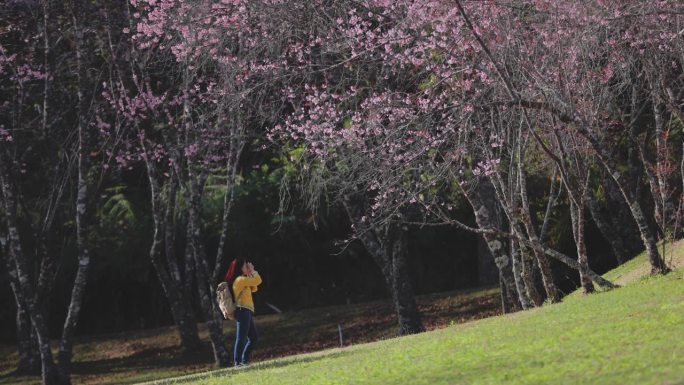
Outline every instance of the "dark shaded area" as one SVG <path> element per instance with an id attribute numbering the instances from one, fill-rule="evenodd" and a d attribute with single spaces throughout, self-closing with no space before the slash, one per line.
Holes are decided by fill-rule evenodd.
<path id="1" fill-rule="evenodd" d="M 309 213 L 295 209 L 288 217 L 278 215 L 278 189 L 257 171 L 251 182 L 243 185 L 234 208 L 224 266 L 235 256 L 244 256 L 252 261 L 265 279 L 256 298 L 256 304 L 262 314 L 271 312 L 266 302 L 286 311 L 314 307 L 363 302 L 389 297 L 381 272 L 359 241 L 346 242 L 351 233 L 348 221 L 343 211 L 333 207 L 313 216 Z M 135 169 L 117 174 L 119 187 L 105 192 L 102 199 L 106 202 L 118 199 L 125 203 L 130 212 L 110 218 L 104 212 L 96 230 L 92 265 L 77 334 L 86 335 L 167 326 L 173 323 L 167 302 L 148 256 L 151 239 L 151 220 L 148 216 L 147 190 L 141 170 Z M 408 249 L 415 288 L 418 294 L 467 288 L 477 286 L 477 236 L 447 227 L 425 227 L 410 229 Z M 67 243 L 59 249 L 61 260 L 58 277 L 50 298 L 48 314 L 52 334 L 57 336 L 60 332 L 77 264 L 73 245 Z M 5 309 L 0 316 L 0 340 L 13 342 L 15 333 L 14 302 L 3 265 L 0 269 L 0 297 Z M 210 260 L 214 258 L 220 193 L 208 194 L 206 207 L 205 242 Z M 182 257 L 185 250 L 184 225 L 181 220 L 178 224 L 178 256 Z M 458 214 L 465 218 L 471 216 L 469 207 L 461 207 Z"/>
<path id="2" fill-rule="evenodd" d="M 359 242 L 339 244 L 349 236 L 347 221 L 339 213 L 331 212 L 314 227 L 313 223 L 295 217 L 275 231 L 267 207 L 255 195 L 247 195 L 239 201 L 234 213 L 235 219 L 231 233 L 226 262 L 234 256 L 244 255 L 253 260 L 265 280 L 254 300 L 261 314 L 272 312 L 266 302 L 286 311 L 314 307 L 363 302 L 389 297 L 381 273 Z M 82 335 L 173 325 L 167 302 L 148 257 L 147 228 L 143 227 L 128 234 L 122 229 L 123 244 L 122 248 L 109 248 L 106 243 L 96 254 L 78 332 Z M 474 287 L 478 285 L 478 239 L 475 235 L 444 226 L 412 228 L 409 235 L 409 255 L 416 293 L 421 294 Z M 77 264 L 67 258 L 53 294 L 49 313 L 53 332 L 58 333 L 64 314 L 72 272 L 67 268 Z M 587 236 L 591 265 L 599 274 L 617 265 L 609 247 L 593 224 L 588 222 Z M 15 305 L 3 270 L 0 295 L 4 310 L 0 316 L 0 337 L 5 341 L 13 341 L 15 331 L 14 322 Z M 578 286 L 577 273 L 554 262 L 554 273 L 561 289 L 565 294 Z M 557 249 L 570 255 L 575 253 L 568 227 L 559 229 Z M 462 213 L 466 218 L 470 215 L 465 207 Z"/>
<path id="3" fill-rule="evenodd" d="M 255 299 L 260 314 L 272 312 L 266 302 L 284 311 L 369 301 L 390 297 L 380 271 L 359 241 L 346 242 L 351 235 L 349 220 L 339 207 L 324 208 L 314 214 L 302 208 L 292 207 L 284 214 L 279 211 L 279 168 L 263 154 L 257 157 L 252 153 L 245 159 L 244 180 L 240 186 L 232 213 L 226 254 L 222 263 L 226 267 L 232 258 L 243 256 L 252 260 L 265 279 Z M 103 192 L 98 225 L 94 232 L 93 260 L 77 334 L 88 335 L 173 325 L 168 303 L 148 256 L 152 234 L 148 190 L 143 169 L 135 167 L 112 176 L 111 187 Z M 412 226 L 408 235 L 408 250 L 411 276 L 416 293 L 421 294 L 469 288 L 484 284 L 498 284 L 491 281 L 493 264 L 483 263 L 491 256 L 485 255 L 478 236 L 449 226 Z M 61 257 L 55 288 L 51 294 L 48 314 L 52 335 L 59 336 L 77 263 L 73 244 L 63 240 L 72 238 L 68 220 L 52 243 Z M 590 266 L 599 274 L 618 265 L 610 247 L 592 221 L 587 217 L 586 237 Z M 214 259 L 223 191 L 211 185 L 207 191 L 203 217 L 206 250 L 210 261 Z M 561 202 L 550 223 L 549 244 L 567 255 L 576 255 L 566 203 Z M 0 314 L 0 340 L 14 343 L 16 309 L 3 264 L 0 268 L 0 300 L 4 308 Z M 580 285 L 577 273 L 552 260 L 559 289 L 565 294 Z M 541 213 L 545 205 L 546 181 L 532 178 L 529 198 L 534 210 Z M 453 216 L 474 226 L 473 210 L 465 201 L 455 204 Z M 177 257 L 183 258 L 185 250 L 185 217 L 181 215 L 177 224 Z M 25 245 L 29 251 L 34 245 Z"/>
<path id="4" fill-rule="evenodd" d="M 254 362 L 259 362 L 275 358 L 339 347 L 338 324 L 342 329 L 345 346 L 375 341 L 396 336 L 395 310 L 390 300 L 381 300 L 349 305 L 330 306 L 291 312 L 280 315 L 261 315 L 256 318 L 261 337 L 259 347 L 255 351 Z M 172 328 L 159 328 L 126 333 L 82 337 L 77 339 L 76 344 L 81 352 L 89 358 L 74 361 L 73 373 L 92 382 L 109 382 L 114 381 L 106 375 L 124 372 L 133 374 L 153 371 L 179 375 L 213 368 L 211 362 L 212 350 L 206 339 L 198 350 L 186 353 L 177 343 L 177 336 Z M 496 288 L 480 288 L 471 290 L 433 294 L 416 298 L 427 330 L 431 330 L 500 314 L 499 294 Z M 225 322 L 227 339 L 231 340 L 234 335 L 234 323 Z M 314 357 L 295 358 L 295 362 L 307 362 L 318 358 Z M 131 383 L 124 379 L 115 379 L 115 383 Z M 0 378 L 11 378 L 14 374 L 8 373 Z M 284 365 L 283 361 L 266 365 Z"/>

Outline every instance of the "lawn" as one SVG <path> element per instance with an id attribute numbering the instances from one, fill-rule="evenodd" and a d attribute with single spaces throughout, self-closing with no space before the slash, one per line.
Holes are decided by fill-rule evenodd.
<path id="1" fill-rule="evenodd" d="M 606 275 L 622 283 L 622 288 L 587 296 L 575 295 L 560 303 L 533 310 L 456 325 L 422 334 L 264 362 L 239 370 L 220 370 L 157 383 L 241 384 L 474 384 L 684 384 L 684 272 L 681 268 L 683 243 L 676 244 L 669 262 L 677 269 L 666 276 L 644 277 L 642 273 L 648 271 L 645 256 L 639 256 L 628 264 Z"/>

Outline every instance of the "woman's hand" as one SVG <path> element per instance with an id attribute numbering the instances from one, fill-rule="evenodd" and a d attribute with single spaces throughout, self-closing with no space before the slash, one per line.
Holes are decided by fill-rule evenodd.
<path id="1" fill-rule="evenodd" d="M 252 263 L 248 261 L 247 266 L 249 273 L 249 275 L 253 275 L 255 270 L 254 271 L 254 267 Z"/>

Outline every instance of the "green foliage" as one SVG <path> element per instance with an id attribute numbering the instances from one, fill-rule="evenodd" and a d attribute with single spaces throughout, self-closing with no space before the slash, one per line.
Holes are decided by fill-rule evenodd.
<path id="1" fill-rule="evenodd" d="M 123 275 L 127 271 L 129 276 L 143 275 L 147 260 L 136 257 L 136 251 L 140 250 L 141 244 L 146 239 L 138 235 L 147 233 L 148 218 L 134 203 L 125 186 L 118 185 L 105 189 L 101 197 L 102 203 L 96 213 L 96 225 L 89 239 L 94 248 L 94 253 L 99 256 L 98 263 L 92 266 L 92 275 L 97 276 L 102 272 L 111 275 L 115 271 Z"/>
<path id="2" fill-rule="evenodd" d="M 343 119 L 342 126 L 342 127 L 346 129 L 350 129 L 352 126 L 352 121 L 351 117 L 346 117 Z"/>
<path id="3" fill-rule="evenodd" d="M 98 212 L 97 216 L 102 227 L 118 227 L 126 229 L 136 225 L 136 215 L 131 203 L 124 194 L 125 186 L 115 186 L 105 190 L 105 197 L 104 202 Z"/>
<path id="4" fill-rule="evenodd" d="M 419 90 L 423 91 L 430 88 L 434 87 L 437 82 L 437 78 L 435 74 L 431 74 L 425 78 L 419 85 Z"/>

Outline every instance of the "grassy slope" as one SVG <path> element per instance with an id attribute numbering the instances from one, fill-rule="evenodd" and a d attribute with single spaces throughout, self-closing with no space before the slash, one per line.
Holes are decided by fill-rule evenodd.
<path id="1" fill-rule="evenodd" d="M 88 336 L 77 339 L 74 351 L 73 383 L 78 384 L 113 384 L 130 383 L 177 376 L 214 369 L 206 328 L 200 327 L 200 336 L 205 342 L 204 350 L 191 354 L 184 354 L 178 346 L 179 340 L 173 328 L 163 328 L 99 336 Z M 257 316 L 257 322 L 261 336 L 260 346 L 255 352 L 255 360 L 259 361 L 301 353 L 319 351 L 339 346 L 337 325 L 342 324 L 346 345 L 375 341 L 395 335 L 396 321 L 391 303 L 383 301 L 313 309 L 274 315 Z M 500 314 L 498 289 L 478 289 L 466 291 L 441 293 L 418 297 L 419 306 L 428 329 L 441 328 L 451 324 Z M 0 345 L 0 384 L 39 384 L 41 379 L 36 376 L 9 376 L 17 361 L 16 345 Z M 225 322 L 226 336 L 234 336 L 234 322 Z"/>
<path id="2" fill-rule="evenodd" d="M 604 275 L 608 279 L 621 285 L 626 284 L 649 274 L 650 268 L 647 257 L 645 253 L 641 254 Z M 684 264 L 684 241 L 679 241 L 673 244 L 667 244 L 663 253 L 662 242 L 659 246 L 659 250 L 664 257 L 667 265 L 674 269 L 681 268 Z"/>
<path id="3" fill-rule="evenodd" d="M 642 278 L 648 270 L 646 258 L 642 255 L 606 275 L 625 286 L 619 289 L 588 296 L 572 296 L 562 303 L 511 315 L 495 317 L 408 337 L 265 362 L 240 370 L 221 370 L 163 383 L 238 384 L 470 384 L 536 384 L 541 383 L 564 384 L 684 384 L 684 271 L 680 268 L 665 276 Z M 669 263 L 677 269 L 684 261 L 684 242 L 673 246 L 673 254 L 667 253 Z"/>

